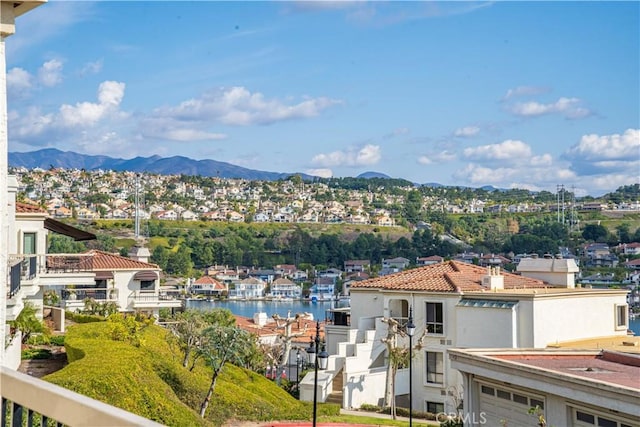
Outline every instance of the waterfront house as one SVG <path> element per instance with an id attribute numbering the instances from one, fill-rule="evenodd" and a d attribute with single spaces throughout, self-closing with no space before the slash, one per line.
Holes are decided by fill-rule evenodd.
<path id="1" fill-rule="evenodd" d="M 191 285 L 189 291 L 193 294 L 197 295 L 212 296 L 219 296 L 228 291 L 227 287 L 219 281 L 214 278 L 210 276 L 205 275 L 194 281 Z"/>
<path id="2" fill-rule="evenodd" d="M 261 299 L 265 297 L 266 282 L 254 277 L 248 277 L 250 278 L 241 279 L 234 283 L 234 288 L 229 291 L 230 298 L 248 300 L 257 299 Z"/>
<path id="3" fill-rule="evenodd" d="M 335 290 L 335 281 L 330 277 L 319 277 L 314 280 L 314 284 L 310 287 L 309 300 L 314 302 L 321 301 L 332 301 Z"/>
<path id="4" fill-rule="evenodd" d="M 302 294 L 302 290 L 301 286 L 297 284 L 286 278 L 278 278 L 272 282 L 270 287 L 271 289 L 270 294 L 273 299 L 300 299 Z"/>
<path id="5" fill-rule="evenodd" d="M 384 396 L 387 360 L 386 347 L 381 340 L 387 336 L 388 328 L 383 319 L 394 319 L 403 328 L 411 312 L 416 327 L 416 339 L 424 335 L 421 348 L 414 351 L 412 407 L 421 411 L 441 409 L 448 411 L 456 409 L 447 398 L 448 391 L 462 386 L 460 374 L 452 368 L 447 355 L 449 349 L 459 347 L 520 348 L 542 348 L 565 341 L 600 336 L 626 336 L 628 325 L 626 290 L 618 289 L 599 290 L 575 287 L 576 264 L 572 259 L 542 258 L 521 260 L 518 274 L 503 273 L 499 268 L 486 268 L 455 261 L 445 262 L 359 282 L 350 285 L 351 305 L 349 325 L 334 324 L 326 326 L 327 350 L 330 355 L 329 368 L 319 376 L 320 400 L 325 401 L 331 393 L 346 408 L 357 408 L 364 404 L 380 405 Z M 406 405 L 408 396 L 408 371 L 401 368 L 396 377 L 396 392 L 398 399 Z M 301 387 L 301 398 L 308 401 L 313 391 L 305 382 Z M 399 337 L 399 346 L 409 345 L 407 338 Z"/>

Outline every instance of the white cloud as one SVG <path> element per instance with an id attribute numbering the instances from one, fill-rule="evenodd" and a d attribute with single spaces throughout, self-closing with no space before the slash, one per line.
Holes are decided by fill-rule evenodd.
<path id="1" fill-rule="evenodd" d="M 455 178 L 474 186 L 491 185 L 498 187 L 508 187 L 516 182 L 520 182 L 525 175 L 530 183 L 534 183 L 542 188 L 552 188 L 559 182 L 565 182 L 575 180 L 577 176 L 573 172 L 558 165 L 551 167 L 536 167 L 532 166 L 525 169 L 521 167 L 487 167 L 476 164 L 469 164 L 453 174 Z"/>
<path id="2" fill-rule="evenodd" d="M 125 84 L 120 82 L 110 81 L 106 81 L 101 83 L 98 89 L 98 103 L 84 102 L 80 102 L 73 106 L 65 104 L 60 107 L 60 117 L 65 126 L 75 127 L 76 126 L 92 126 L 109 114 L 116 113 L 121 102 L 124 96 Z"/>
<path id="3" fill-rule="evenodd" d="M 476 135 L 480 132 L 480 128 L 476 126 L 467 126 L 455 130 L 454 132 L 454 136 L 459 137 L 471 137 Z"/>
<path id="4" fill-rule="evenodd" d="M 9 92 L 13 92 L 18 94 L 22 94 L 28 92 L 32 88 L 33 84 L 33 77 L 30 73 L 25 70 L 21 68 L 16 67 L 11 69 L 7 72 L 7 88 Z"/>
<path id="5" fill-rule="evenodd" d="M 566 155 L 586 160 L 619 159 L 638 159 L 640 156 L 640 129 L 628 129 L 622 134 L 603 135 L 591 134 L 582 136 L 580 142 L 572 147 L 567 151 Z"/>
<path id="6" fill-rule="evenodd" d="M 305 172 L 306 174 L 323 178 L 330 178 L 334 175 L 331 169 L 321 168 L 317 168 L 319 169 L 307 169 Z"/>
<path id="7" fill-rule="evenodd" d="M 243 126 L 254 125 L 265 125 L 286 120 L 316 117 L 324 110 L 334 105 L 342 103 L 341 101 L 323 97 L 306 99 L 296 104 L 288 104 L 276 99 L 267 99 L 260 92 L 252 93 L 244 87 L 232 87 L 206 93 L 199 97 L 182 102 L 177 107 L 157 109 L 153 114 L 157 117 L 172 117 L 178 120 L 216 122 L 229 125 Z"/>
<path id="8" fill-rule="evenodd" d="M 38 80 L 41 85 L 47 87 L 52 87 L 57 85 L 62 82 L 62 75 L 63 65 L 61 61 L 56 59 L 54 59 L 44 63 L 38 70 Z"/>
<path id="9" fill-rule="evenodd" d="M 582 106 L 582 101 L 578 98 L 570 98 L 562 97 L 555 102 L 546 104 L 533 101 L 514 104 L 508 107 L 508 110 L 515 115 L 525 117 L 534 117 L 551 114 L 559 114 L 568 119 L 574 119 L 583 118 L 592 114 L 590 110 Z"/>
<path id="10" fill-rule="evenodd" d="M 182 141 L 209 140 L 221 140 L 227 138 L 227 134 L 218 133 L 214 133 L 202 131 L 191 129 L 172 129 L 165 132 L 164 137 L 169 140 Z"/>
<path id="11" fill-rule="evenodd" d="M 103 61 L 101 59 L 93 62 L 88 62 L 84 65 L 80 71 L 81 76 L 82 75 L 95 74 L 99 73 L 102 69 L 103 65 Z"/>
<path id="12" fill-rule="evenodd" d="M 506 140 L 501 143 L 485 145 L 476 147 L 468 147 L 463 150 L 463 154 L 465 158 L 475 161 L 519 161 L 530 158 L 532 154 L 530 146 L 522 141 L 514 140 Z"/>
<path id="13" fill-rule="evenodd" d="M 419 156 L 417 160 L 419 164 L 425 165 L 429 165 L 433 163 L 433 161 L 430 157 L 423 155 L 424 156 Z"/>
<path id="14" fill-rule="evenodd" d="M 549 89 L 544 87 L 526 86 L 519 86 L 508 90 L 506 94 L 504 95 L 503 100 L 507 100 L 514 97 L 529 96 L 537 95 L 549 92 Z"/>
<path id="15" fill-rule="evenodd" d="M 336 151 L 326 154 L 317 154 L 312 159 L 312 164 L 325 167 L 346 166 L 361 166 L 377 164 L 381 158 L 380 146 L 368 144 L 363 147 L 358 149 L 351 149 L 343 151 Z"/>

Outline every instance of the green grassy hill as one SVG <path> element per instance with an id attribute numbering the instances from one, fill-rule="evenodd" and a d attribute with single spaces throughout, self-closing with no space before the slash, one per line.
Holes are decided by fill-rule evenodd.
<path id="1" fill-rule="evenodd" d="M 169 426 L 201 426 L 222 425 L 230 420 L 310 420 L 312 409 L 310 404 L 296 400 L 273 382 L 256 373 L 228 364 L 217 383 L 213 398 L 205 419 L 199 418 L 198 411 L 210 383 L 211 373 L 209 368 L 203 365 L 197 366 L 191 373 L 180 365 L 181 356 L 167 344 L 165 338 L 166 330 L 158 326 L 150 326 L 143 331 L 142 344 L 136 347 L 126 342 L 111 340 L 108 322 L 78 324 L 69 328 L 65 341 L 69 363 L 64 369 L 43 378 L 48 381 Z M 338 413 L 338 408 L 334 405 L 320 405 L 319 413 Z"/>

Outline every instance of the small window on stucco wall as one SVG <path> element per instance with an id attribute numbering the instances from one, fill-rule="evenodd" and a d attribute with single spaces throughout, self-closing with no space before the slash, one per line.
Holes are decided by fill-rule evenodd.
<path id="1" fill-rule="evenodd" d="M 148 281 L 144 280 L 140 282 L 140 289 L 143 290 L 154 290 L 155 286 L 155 282 L 154 280 L 150 280 Z"/>
<path id="2" fill-rule="evenodd" d="M 615 311 L 616 329 L 628 329 L 628 313 L 629 309 L 627 304 L 615 305 Z"/>

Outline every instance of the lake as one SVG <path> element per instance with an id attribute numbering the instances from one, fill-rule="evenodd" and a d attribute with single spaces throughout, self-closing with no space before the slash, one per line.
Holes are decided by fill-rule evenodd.
<path id="1" fill-rule="evenodd" d="M 633 319 L 630 319 L 629 324 L 629 328 L 636 336 L 640 336 L 640 316 L 637 317 Z"/>
<path id="2" fill-rule="evenodd" d="M 324 321 L 326 316 L 326 311 L 333 308 L 333 302 L 329 301 L 323 302 L 312 302 L 300 300 L 290 301 L 238 301 L 230 300 L 218 301 L 196 300 L 188 300 L 186 303 L 186 308 L 190 308 L 206 310 L 217 308 L 224 308 L 228 309 L 235 315 L 252 318 L 255 313 L 265 312 L 269 318 L 276 313 L 282 317 L 287 317 L 288 313 L 292 316 L 298 313 L 312 313 L 314 320 Z"/>

